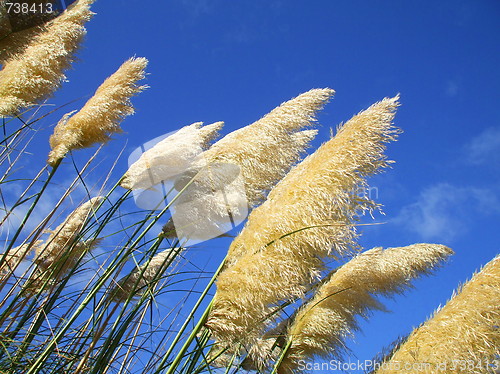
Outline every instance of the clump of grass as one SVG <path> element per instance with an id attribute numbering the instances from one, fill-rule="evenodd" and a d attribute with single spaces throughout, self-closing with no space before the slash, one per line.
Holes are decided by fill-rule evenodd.
<path id="1" fill-rule="evenodd" d="M 0 164 L 6 171 L 0 182 L 19 192 L 14 198 L 1 190 L 4 213 L 1 223 L 8 223 L 19 212 L 23 213 L 14 231 L 1 232 L 6 243 L 0 258 L 0 370 L 11 373 L 189 373 L 212 372 L 211 367 L 226 367 L 226 371 L 298 372 L 298 360 L 311 360 L 314 356 L 339 357 L 347 349 L 345 340 L 357 330 L 356 316 L 367 317 L 372 310 L 383 309 L 376 297 L 400 293 L 409 287 L 413 278 L 430 271 L 452 253 L 448 247 L 431 243 L 383 250 L 379 247 L 359 254 L 356 226 L 361 215 L 379 208 L 378 202 L 354 192 L 367 186 L 367 178 L 389 166 L 384 149 L 401 131 L 392 124 L 400 97 L 383 99 L 340 126 L 335 136 L 301 161 L 317 130 L 312 128 L 317 114 L 335 93 L 331 88 L 312 89 L 284 103 L 254 123 L 216 139 L 223 123 L 187 125 L 144 153 L 124 174 L 113 172 L 120 159 L 107 168 L 99 164 L 100 149 L 80 168 L 77 156 L 63 165 L 62 161 L 70 151 L 105 143 L 121 131 L 120 122 L 135 111 L 130 100 L 146 87 L 137 83 L 145 77 L 146 58 L 130 58 L 98 88 L 94 96 L 78 111 L 62 116 L 50 138 L 49 164 L 33 175 L 17 178 L 33 137 L 45 132 L 33 130 L 33 125 L 54 114 L 35 105 L 58 88 L 85 32 L 84 24 L 91 16 L 91 0 L 78 0 L 66 12 L 44 25 L 0 40 L 0 112 L 4 124 L 23 124 L 9 135 L 5 129 Z M 409 360 L 422 353 L 430 363 L 439 355 L 451 359 L 458 355 L 476 360 L 493 359 L 498 353 L 498 257 L 484 268 L 434 317 L 411 335 L 391 360 Z M 215 270 L 206 271 L 178 236 L 208 238 L 225 235 L 224 219 L 244 219 L 247 211 L 252 211 L 244 227 L 230 245 L 226 258 Z M 130 204 L 132 190 L 153 188 L 164 180 L 172 184 L 173 198 L 165 199 L 161 209 L 138 210 Z M 77 208 L 42 241 L 50 221 L 82 190 L 88 201 Z M 173 213 L 158 236 L 158 228 L 169 211 L 184 212 L 181 218 Z M 68 184 L 58 170 L 75 178 Z M 50 190 L 57 201 L 44 203 Z M 452 337 L 453 344 L 446 343 L 442 337 Z"/>

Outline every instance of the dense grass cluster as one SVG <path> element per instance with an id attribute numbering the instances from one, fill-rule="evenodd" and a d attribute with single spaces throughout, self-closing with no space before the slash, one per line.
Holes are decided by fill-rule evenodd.
<path id="1" fill-rule="evenodd" d="M 160 140 L 125 171 L 119 155 L 108 168 L 102 165 L 111 136 L 122 132 L 121 121 L 134 112 L 133 97 L 143 91 L 148 60 L 134 57 L 124 62 L 80 109 L 66 114 L 42 104 L 60 85 L 86 30 L 84 25 L 90 18 L 92 0 L 77 0 L 65 13 L 43 25 L 6 36 L 0 43 L 0 116 L 3 135 L 0 152 L 1 241 L 0 268 L 0 373 L 182 373 L 250 371 L 288 373 L 300 372 L 300 362 L 345 357 L 348 342 L 358 329 L 357 318 L 369 318 L 371 311 L 384 309 L 378 297 L 404 293 L 416 277 L 428 274 L 445 263 L 452 250 L 442 245 L 420 243 L 393 248 L 363 250 L 357 241 L 361 216 L 380 208 L 376 201 L 355 192 L 368 187 L 367 179 L 390 165 L 384 153 L 388 144 L 402 131 L 393 124 L 400 97 L 384 98 L 339 126 L 333 137 L 305 158 L 305 153 L 316 133 L 316 115 L 334 95 L 332 88 L 312 89 L 284 103 L 254 123 L 218 138 L 224 123 L 188 125 Z M 500 353 L 499 264 L 498 257 L 472 278 L 449 303 L 396 347 L 381 363 L 429 362 L 434 373 L 438 364 L 464 358 L 485 364 L 479 369 L 454 367 L 447 372 L 491 372 Z M 228 232 L 228 221 L 246 223 L 228 247 L 225 259 L 206 268 L 189 257 L 191 241 L 217 240 Z M 30 149 L 40 149 L 39 140 L 48 148 L 47 164 L 37 171 L 30 164 Z M 134 194 L 153 192 L 159 200 L 150 210 L 134 206 Z M 94 147 L 95 152 L 82 161 L 81 150 Z M 44 126 L 56 123 L 52 135 Z M 382 365 L 378 373 L 395 372 Z"/>

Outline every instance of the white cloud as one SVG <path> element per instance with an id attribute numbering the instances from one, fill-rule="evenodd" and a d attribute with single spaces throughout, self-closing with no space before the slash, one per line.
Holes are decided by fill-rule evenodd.
<path id="1" fill-rule="evenodd" d="M 500 164 L 500 127 L 489 127 L 471 140 L 469 144 L 467 144 L 465 148 L 466 154 L 466 159 L 473 164 Z"/>
<path id="2" fill-rule="evenodd" d="M 0 204 L 0 222 L 4 222 L 0 225 L 0 253 L 3 252 L 4 248 L 17 230 L 27 213 L 34 199 L 33 197 L 10 211 L 25 187 L 18 183 L 6 183 L 2 185 L 2 204 Z M 16 245 L 26 238 L 36 227 L 50 215 L 64 191 L 60 186 L 69 186 L 73 179 L 66 179 L 57 184 L 50 185 L 46 190 L 31 213 L 29 218 L 24 227 Z M 54 228 L 77 206 L 89 199 L 86 188 L 80 183 L 78 183 L 62 205 L 51 219 L 51 223 L 45 228 Z M 89 187 L 92 196 L 97 194 L 95 190 Z M 25 197 L 34 195 L 31 190 Z M 88 187 L 94 185 L 94 183 L 87 182 Z M 8 214 L 7 218 L 4 217 Z"/>
<path id="3" fill-rule="evenodd" d="M 485 215 L 493 213 L 500 213 L 500 200 L 492 190 L 472 187 L 459 187 L 444 183 L 441 183 L 430 187 L 421 192 L 416 202 L 402 208 L 399 214 L 392 222 L 402 226 L 406 229 L 418 234 L 424 240 L 430 240 L 437 239 L 447 241 L 451 240 L 467 230 L 468 224 L 478 215 Z"/>
<path id="4" fill-rule="evenodd" d="M 458 83 L 455 81 L 451 80 L 449 81 L 448 81 L 446 85 L 445 92 L 448 97 L 454 97 L 458 96 L 460 92 L 460 88 Z"/>

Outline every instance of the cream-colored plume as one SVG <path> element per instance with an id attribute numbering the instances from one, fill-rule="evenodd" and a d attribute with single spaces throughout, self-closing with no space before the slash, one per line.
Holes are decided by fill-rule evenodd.
<path id="1" fill-rule="evenodd" d="M 155 178 L 156 170 L 169 175 L 174 174 L 171 170 L 179 172 L 175 156 L 171 162 L 169 154 L 190 156 L 181 160 L 191 160 L 191 164 L 184 162 L 185 170 L 175 178 L 175 186 L 191 184 L 177 199 L 173 216 L 176 232 L 185 240 L 207 240 L 222 235 L 245 218 L 249 209 L 259 203 L 269 190 L 298 160 L 316 134 L 317 130 L 301 130 L 315 121 L 315 115 L 335 92 L 330 89 L 314 89 L 284 103 L 256 122 L 227 135 L 195 159 L 180 146 L 168 150 L 160 143 L 148 152 L 155 152 L 155 158 L 161 162 L 149 162 L 150 168 L 144 168 L 145 163 L 140 163 L 139 172 L 129 169 L 121 186 L 134 189 L 134 185 L 144 188 L 137 180 L 151 180 L 155 182 L 161 178 Z M 188 136 L 185 141 L 180 137 L 181 144 L 187 144 Z M 138 174 L 143 174 L 145 178 L 137 178 Z M 152 159 L 146 152 L 143 156 Z"/>
<path id="2" fill-rule="evenodd" d="M 367 318 L 372 309 L 385 309 L 375 298 L 376 295 L 390 296 L 396 293 L 400 293 L 411 286 L 411 281 L 421 275 L 428 273 L 454 252 L 442 245 L 432 244 L 415 244 L 405 247 L 383 249 L 375 248 L 367 251 L 355 257 L 332 274 L 330 280 L 318 289 L 316 295 L 296 314 L 287 334 L 291 344 L 280 367 L 280 372 L 285 373 L 299 372 L 299 361 L 311 359 L 316 356 L 340 359 L 345 351 L 345 338 L 352 337 L 357 328 L 356 316 Z"/>
<path id="3" fill-rule="evenodd" d="M 145 151 L 136 162 L 131 165 L 120 182 L 121 187 L 128 189 L 148 189 L 163 181 L 170 180 L 192 168 L 200 163 L 200 154 L 209 146 L 210 142 L 216 138 L 218 131 L 223 127 L 223 122 L 218 122 L 202 127 L 202 122 L 198 122 L 182 128 L 159 142 L 151 148 Z"/>
<path id="4" fill-rule="evenodd" d="M 119 280 L 111 292 L 112 298 L 116 301 L 123 301 L 132 296 L 138 296 L 144 293 L 149 285 L 153 282 L 160 280 L 162 275 L 175 256 L 172 252 L 172 249 L 167 249 L 157 254 L 147 263 L 138 267 L 128 275 Z"/>
<path id="5" fill-rule="evenodd" d="M 309 144 L 310 140 L 316 135 L 316 131 L 298 132 L 302 129 L 313 124 L 317 112 L 322 109 L 335 92 L 331 88 L 313 89 L 298 96 L 282 104 L 259 120 L 247 126 L 232 132 L 221 139 L 203 154 L 207 164 L 214 163 L 234 164 L 239 166 L 244 180 L 247 198 L 250 206 L 254 206 L 261 202 L 268 192 L 289 170 L 292 165 L 297 162 Z"/>
<path id="6" fill-rule="evenodd" d="M 218 341 L 224 346 L 243 340 L 245 345 L 251 345 L 263 332 L 266 326 L 274 317 L 269 317 L 275 305 L 281 301 L 302 297 L 308 286 L 321 275 L 324 257 L 344 255 L 357 248 L 355 240 L 355 220 L 362 211 L 378 206 L 367 196 L 356 194 L 357 188 L 366 186 L 365 178 L 387 165 L 384 153 L 385 143 L 394 139 L 398 130 L 391 125 L 398 103 L 398 97 L 382 100 L 354 117 L 339 129 L 337 135 L 298 165 L 273 189 L 264 203 L 250 214 L 247 224 L 231 245 L 227 260 L 227 268 L 219 275 L 213 308 L 207 324 Z"/>
<path id="7" fill-rule="evenodd" d="M 228 266 L 234 263 L 244 254 L 258 252 L 272 241 L 273 247 L 303 244 L 299 246 L 304 251 L 308 251 L 309 242 L 320 250 L 322 256 L 328 253 L 344 255 L 354 244 L 355 232 L 353 221 L 359 214 L 378 206 L 363 192 L 368 190 L 365 178 L 374 174 L 389 164 L 384 154 L 385 143 L 394 140 L 399 130 L 391 125 L 400 97 L 390 99 L 385 99 L 355 116 L 339 128 L 336 136 L 321 146 L 317 151 L 291 170 L 287 175 L 270 193 L 266 202 L 251 214 L 245 227 L 230 247 L 227 262 Z M 301 231 L 280 240 L 276 240 L 297 230 L 329 223 L 333 226 L 316 227 Z"/>
<path id="8" fill-rule="evenodd" d="M 21 47 L 17 48 L 14 55 L 9 54 L 10 58 L 5 62 L 4 68 L 0 72 L 0 116 L 9 116 L 14 115 L 22 108 L 28 107 L 51 95 L 61 84 L 65 78 L 64 72 L 70 65 L 82 39 L 86 31 L 83 25 L 91 18 L 90 6 L 94 0 L 78 0 L 61 15 L 48 23 L 44 29 L 32 38 L 24 49 Z"/>
<path id="9" fill-rule="evenodd" d="M 189 170 L 178 178 L 175 184 L 179 191 L 183 189 L 174 206 L 175 212 L 172 216 L 177 237 L 183 241 L 190 240 L 191 245 L 197 241 L 202 241 L 225 235 L 224 233 L 232 230 L 234 226 L 244 221 L 251 206 L 246 189 L 252 182 L 247 182 L 242 168 L 238 164 L 215 161 Z M 300 148 L 304 149 L 309 142 L 316 134 L 316 130 L 305 130 L 290 135 L 288 147 L 295 149 Z M 200 160 L 200 166 L 208 161 L 202 156 Z"/>
<path id="10" fill-rule="evenodd" d="M 400 373 L 402 368 L 414 365 L 427 373 L 458 373 L 471 374 L 494 373 L 494 367 L 498 368 L 500 364 L 500 256 L 497 256 L 459 290 L 446 305 L 436 312 L 433 317 L 412 332 L 407 339 L 386 362 L 380 364 L 377 374 Z"/>
<path id="11" fill-rule="evenodd" d="M 134 113 L 134 109 L 130 101 L 131 97 L 144 90 L 147 86 L 140 86 L 136 83 L 145 77 L 145 69 L 149 60 L 142 58 L 130 58 L 113 74 L 105 80 L 97 90 L 93 97 L 89 99 L 83 108 L 75 114 L 71 113 L 66 114 L 59 122 L 50 138 L 51 151 L 48 158 L 48 164 L 53 165 L 69 151 L 89 147 L 96 143 L 106 143 L 112 134 L 122 132 L 119 124 L 125 117 Z"/>
<path id="12" fill-rule="evenodd" d="M 38 19 L 41 23 L 32 27 L 20 30 L 12 30 L 12 26 L 7 12 L 8 8 L 0 0 L 0 64 L 5 65 L 10 60 L 19 55 L 21 55 L 35 37 L 46 31 L 48 26 L 52 25 L 54 21 L 50 22 L 50 19 L 53 19 L 52 14 L 36 14 L 41 17 Z M 72 17 L 68 14 L 72 11 L 70 6 L 68 12 L 63 12 L 57 16 L 61 18 L 56 22 L 64 22 L 68 17 Z M 46 3 L 50 0 L 43 0 L 42 2 Z M 15 12 L 15 9 L 10 10 Z"/>
<path id="13" fill-rule="evenodd" d="M 22 245 L 11 249 L 5 256 L 5 258 L 0 268 L 0 280 L 7 278 L 13 273 L 22 260 L 24 260 L 34 248 L 41 244 L 42 241 L 36 241 L 34 244 L 28 243 Z M 5 254 L 0 254 L 1 259 Z"/>
<path id="14" fill-rule="evenodd" d="M 32 28 L 20 31 L 12 34 L 7 37 L 0 39 L 0 64 L 4 65 L 8 63 L 8 61 L 16 56 L 20 55 L 27 47 L 29 43 L 34 37 L 38 35 L 44 30 L 44 26 L 37 26 Z"/>
<path id="15" fill-rule="evenodd" d="M 62 278 L 77 262 L 81 255 L 97 245 L 100 240 L 92 240 L 82 241 L 78 238 L 85 223 L 103 199 L 103 197 L 94 197 L 87 202 L 75 209 L 56 229 L 51 231 L 46 243 L 35 247 L 35 262 L 37 265 L 37 270 L 36 275 L 41 278 L 48 277 L 55 281 Z M 40 284 L 38 279 L 36 284 Z"/>

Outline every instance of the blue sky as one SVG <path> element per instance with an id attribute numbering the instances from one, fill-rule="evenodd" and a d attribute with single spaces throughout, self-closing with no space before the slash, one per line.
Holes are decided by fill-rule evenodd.
<path id="1" fill-rule="evenodd" d="M 98 0 L 92 9 L 98 14 L 87 24 L 88 34 L 77 62 L 67 74 L 68 81 L 51 102 L 62 104 L 79 97 L 87 98 L 124 60 L 134 55 L 150 59 L 147 82 L 150 88 L 133 100 L 138 112 L 123 123 L 125 133 L 105 147 L 105 154 L 115 155 L 125 146 L 124 156 L 117 165 L 118 173 L 126 171 L 128 155 L 142 143 L 196 121 L 208 122 L 225 121 L 223 134 L 253 122 L 282 102 L 312 88 L 330 87 L 336 90 L 336 95 L 319 116 L 320 128 L 313 149 L 328 139 L 330 129 L 382 98 L 401 93 L 401 104 L 395 122 L 404 131 L 398 142 L 389 145 L 387 155 L 396 162 L 391 169 L 371 180 L 387 215 L 376 215 L 375 220 L 386 224 L 363 228 L 361 243 L 367 249 L 376 246 L 401 246 L 419 242 L 434 242 L 449 245 L 456 253 L 448 264 L 433 276 L 417 281 L 415 289 L 386 303 L 392 313 L 376 313 L 362 328 L 351 348 L 351 361 L 370 359 L 385 346 L 423 321 L 451 296 L 454 289 L 500 252 L 498 229 L 500 220 L 500 120 L 498 88 L 500 84 L 500 4 L 497 0 L 409 1 L 297 1 L 265 1 L 195 0 L 146 2 L 135 0 Z M 207 262 L 219 260 L 229 242 L 221 240 L 196 248 L 197 255 L 204 254 Z M 40 158 L 34 156 L 34 162 L 43 162 L 49 144 L 39 143 Z M 78 109 L 84 100 L 69 106 Z"/>

